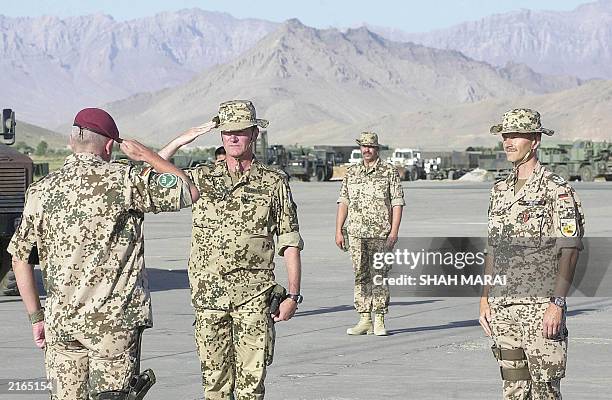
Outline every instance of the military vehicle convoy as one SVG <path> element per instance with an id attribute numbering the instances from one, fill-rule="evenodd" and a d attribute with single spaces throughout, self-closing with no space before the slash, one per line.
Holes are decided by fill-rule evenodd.
<path id="1" fill-rule="evenodd" d="M 19 295 L 11 265 L 11 258 L 7 250 L 8 244 L 20 220 L 25 200 L 25 193 L 28 186 L 32 183 L 33 175 L 33 161 L 29 158 L 8 146 L 15 144 L 15 113 L 9 109 L 3 109 L 2 113 L 0 133 L 0 178 L 0 295 Z"/>
<path id="2" fill-rule="evenodd" d="M 612 143 L 604 142 L 595 142 L 588 140 L 581 140 L 570 143 L 548 144 L 543 143 L 538 150 L 538 157 L 541 163 L 562 177 L 567 180 L 579 179 L 586 182 L 591 182 L 597 177 L 602 177 L 608 180 L 612 177 Z"/>

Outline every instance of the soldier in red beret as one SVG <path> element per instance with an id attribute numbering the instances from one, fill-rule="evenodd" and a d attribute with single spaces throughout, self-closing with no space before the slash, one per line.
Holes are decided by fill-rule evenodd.
<path id="1" fill-rule="evenodd" d="M 140 333 L 145 328 L 152 326 L 151 304 L 146 271 L 144 267 L 143 228 L 144 213 L 174 211 L 189 206 L 200 197 L 198 191 L 183 172 L 137 141 L 120 138 L 116 123 L 106 111 L 87 107 L 76 115 L 70 139 L 73 154 L 67 157 L 63 166 L 29 187 L 21 223 L 9 245 L 18 286 L 31 321 L 35 344 L 45 349 L 45 364 L 48 378 L 54 382 L 56 394 L 52 398 L 60 400 L 96 398 L 100 392 L 124 389 L 136 366 Z M 35 247 L 38 251 L 47 293 L 45 308 L 41 307 L 32 267 L 26 260 Z M 114 142 L 118 142 L 124 153 L 132 160 L 146 162 L 149 166 L 110 162 Z"/>

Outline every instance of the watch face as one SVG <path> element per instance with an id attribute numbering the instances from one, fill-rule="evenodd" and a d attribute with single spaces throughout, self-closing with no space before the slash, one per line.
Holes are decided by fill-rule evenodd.
<path id="1" fill-rule="evenodd" d="M 300 304 L 303 300 L 303 296 L 299 294 L 291 294 L 286 297 L 293 299 L 292 300 L 296 301 L 297 304 Z"/>
<path id="2" fill-rule="evenodd" d="M 551 299 L 554 304 L 560 307 L 564 307 L 565 305 L 565 299 L 564 299 L 560 297 L 554 297 Z"/>

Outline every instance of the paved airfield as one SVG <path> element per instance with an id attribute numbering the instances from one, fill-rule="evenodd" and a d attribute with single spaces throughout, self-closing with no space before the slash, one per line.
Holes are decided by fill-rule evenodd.
<path id="1" fill-rule="evenodd" d="M 304 302 L 293 320 L 277 324 L 277 344 L 274 364 L 268 370 L 266 400 L 304 399 L 312 400 L 379 399 L 500 399 L 500 381 L 499 371 L 477 321 L 478 305 L 476 298 L 393 298 L 387 320 L 388 337 L 348 337 L 344 330 L 356 322 L 357 315 L 352 308 L 352 269 L 348 255 L 338 250 L 333 243 L 336 203 L 340 183 L 312 183 L 292 182 L 293 195 L 298 207 L 301 230 L 306 247 L 302 254 Z M 153 368 L 158 380 L 146 399 L 202 399 L 199 368 L 193 336 L 193 317 L 186 274 L 190 229 L 190 214 L 188 210 L 180 213 L 150 216 L 146 220 L 146 252 L 153 296 L 155 327 L 144 334 L 142 368 Z M 485 236 L 489 183 L 416 182 L 404 183 L 406 202 L 400 236 Z M 611 298 L 576 297 L 569 300 L 568 328 L 570 332 L 568 376 L 562 383 L 564 399 L 609 399 L 612 364 L 609 351 L 612 340 Z M 44 377 L 43 352 L 34 347 L 23 306 L 18 299 L 0 298 L 0 379 Z M 603 183 L 573 184 L 582 198 L 586 215 L 588 236 L 612 237 L 612 185 Z M 0 386 L 0 399 L 46 398 L 41 395 L 8 395 L 5 387 Z M 283 260 L 279 258 L 276 271 L 279 282 L 286 282 Z"/>

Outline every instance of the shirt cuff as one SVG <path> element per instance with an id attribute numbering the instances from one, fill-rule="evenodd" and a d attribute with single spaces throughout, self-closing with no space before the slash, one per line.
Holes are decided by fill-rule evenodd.
<path id="1" fill-rule="evenodd" d="M 583 250 L 584 248 L 581 237 L 563 237 L 561 238 L 557 238 L 556 241 L 556 247 L 557 249 L 568 248 L 575 248 L 579 251 Z"/>
<path id="2" fill-rule="evenodd" d="M 10 254 L 15 258 L 19 260 L 27 263 L 32 249 L 28 249 L 23 246 L 19 246 L 14 242 L 16 241 L 11 240 L 6 251 Z"/>
<path id="3" fill-rule="evenodd" d="M 405 202 L 404 199 L 400 198 L 395 198 L 397 199 L 392 199 L 391 204 L 392 208 L 394 206 L 405 206 Z"/>
<path id="4" fill-rule="evenodd" d="M 348 207 L 349 203 L 349 200 L 345 197 L 339 197 L 337 201 L 337 203 L 341 203 L 347 205 Z"/>
<path id="5" fill-rule="evenodd" d="M 296 247 L 300 250 L 303 250 L 304 246 L 304 243 L 301 236 L 297 230 L 293 232 L 289 232 L 278 236 L 278 255 L 283 256 L 284 252 L 287 247 Z"/>

